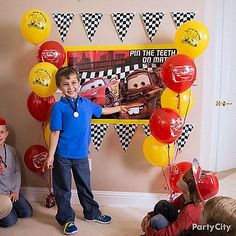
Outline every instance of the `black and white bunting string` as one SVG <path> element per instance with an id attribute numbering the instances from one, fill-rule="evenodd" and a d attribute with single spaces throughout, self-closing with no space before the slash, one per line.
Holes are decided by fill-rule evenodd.
<path id="1" fill-rule="evenodd" d="M 142 126 L 147 137 L 151 135 L 149 124 L 144 124 L 146 125 L 142 125 Z"/>
<path id="2" fill-rule="evenodd" d="M 103 15 L 100 13 L 82 13 L 80 14 L 84 25 L 84 27 L 88 36 L 88 38 L 90 41 L 91 42 L 93 37 L 96 32 L 98 26 L 101 20 Z"/>
<path id="3" fill-rule="evenodd" d="M 176 141 L 178 149 L 178 151 L 182 151 L 182 150 L 184 147 L 192 131 L 194 126 L 191 124 L 184 124 L 184 126 L 182 132 L 180 136 Z"/>
<path id="4" fill-rule="evenodd" d="M 120 124 L 118 125 L 114 125 L 114 127 L 117 133 L 121 144 L 124 151 L 127 151 L 129 145 L 136 131 L 138 125 L 134 124 L 127 124 L 129 125 L 124 124 Z"/>
<path id="5" fill-rule="evenodd" d="M 57 26 L 60 36 L 62 42 L 64 42 L 69 30 L 70 26 L 75 15 L 80 15 L 89 40 L 92 41 L 93 38 L 96 32 L 102 18 L 104 14 L 100 13 L 82 13 L 78 14 L 70 13 L 52 13 L 53 18 Z M 141 14 L 144 25 L 149 39 L 152 40 L 156 35 L 164 16 L 164 12 L 147 12 Z M 136 13 L 112 13 L 111 16 L 116 30 L 119 38 L 123 42 L 126 35 Z M 177 28 L 184 23 L 188 21 L 193 20 L 196 14 L 197 13 L 193 11 L 189 12 L 183 12 L 177 11 L 179 12 L 170 12 L 171 17 L 174 23 L 176 28 Z"/>
<path id="6" fill-rule="evenodd" d="M 92 141 L 95 147 L 95 150 L 98 151 L 99 151 L 100 147 L 107 130 L 108 126 L 108 124 L 91 124 L 91 135 Z"/>
<path id="7" fill-rule="evenodd" d="M 176 28 L 177 28 L 184 23 L 189 21 L 193 20 L 196 14 L 196 12 L 170 12 L 171 16 Z"/>
<path id="8" fill-rule="evenodd" d="M 53 13 L 53 18 L 57 26 L 61 39 L 61 40 L 63 43 L 68 32 L 72 21 L 75 15 L 72 13 Z"/>
<path id="9" fill-rule="evenodd" d="M 130 26 L 132 22 L 134 17 L 134 13 L 112 13 L 112 18 L 117 32 L 118 36 L 123 43 L 123 41 L 124 39 Z"/>
<path id="10" fill-rule="evenodd" d="M 117 125 L 113 125 L 119 138 L 123 151 L 127 151 L 127 150 L 132 139 L 137 129 L 138 125 L 136 124 L 115 124 Z M 92 141 L 95 147 L 95 150 L 98 151 L 100 150 L 100 147 L 106 133 L 109 126 L 108 124 L 92 124 L 91 127 L 91 133 Z M 178 151 L 182 151 L 193 129 L 193 125 L 191 124 L 185 124 L 183 128 L 183 130 L 180 136 L 175 142 Z M 150 131 L 149 124 L 141 124 L 143 128 L 146 135 L 147 136 L 151 135 Z"/>
<path id="11" fill-rule="evenodd" d="M 147 13 L 142 13 L 142 17 L 144 24 L 146 30 L 149 38 L 152 42 L 152 40 L 155 36 L 159 27 L 164 16 L 164 14 L 163 12 L 159 12 L 153 13 L 149 12 Z"/>

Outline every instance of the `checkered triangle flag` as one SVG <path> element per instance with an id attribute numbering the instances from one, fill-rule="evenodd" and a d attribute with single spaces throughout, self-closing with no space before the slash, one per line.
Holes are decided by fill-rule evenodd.
<path id="1" fill-rule="evenodd" d="M 177 144 L 178 151 L 182 151 L 183 147 L 185 146 L 186 142 L 190 135 L 193 129 L 193 125 L 191 124 L 184 124 L 184 126 L 182 132 L 180 136 L 177 140 L 176 142 Z"/>
<path id="2" fill-rule="evenodd" d="M 70 27 L 72 21 L 74 17 L 74 14 L 72 13 L 53 13 L 53 18 L 58 28 L 59 33 L 61 38 L 61 41 L 64 42 L 65 38 L 66 37 Z"/>
<path id="3" fill-rule="evenodd" d="M 147 137 L 151 135 L 149 124 L 144 124 L 146 125 L 142 125 L 142 126 Z"/>
<path id="4" fill-rule="evenodd" d="M 128 29 L 130 26 L 132 22 L 134 17 L 134 13 L 112 13 L 113 22 L 114 22 L 118 36 L 123 43 L 123 41 L 125 36 L 126 36 Z"/>
<path id="5" fill-rule="evenodd" d="M 156 34 L 162 20 L 164 16 L 164 14 L 163 12 L 159 12 L 153 13 L 147 12 L 149 13 L 142 13 L 142 17 L 144 24 L 145 27 L 148 34 L 149 39 L 152 41 L 152 40 Z"/>
<path id="6" fill-rule="evenodd" d="M 137 126 L 136 124 L 126 124 L 128 125 L 121 124 L 117 124 L 119 125 L 114 125 L 116 131 L 119 137 L 120 143 L 121 141 L 122 149 L 125 151 L 127 151 L 129 145 L 131 140 L 136 132 Z"/>
<path id="7" fill-rule="evenodd" d="M 88 37 L 91 43 L 93 37 L 96 32 L 98 26 L 100 22 L 103 15 L 100 13 L 81 13 L 80 15 L 84 25 L 84 27 L 87 33 Z"/>
<path id="8" fill-rule="evenodd" d="M 100 147 L 107 130 L 108 126 L 107 124 L 91 124 L 91 135 L 92 141 L 95 147 L 95 150 L 98 151 L 99 151 Z"/>
<path id="9" fill-rule="evenodd" d="M 170 12 L 171 16 L 176 28 L 177 28 L 184 23 L 188 21 L 189 21 L 193 20 L 196 14 L 196 12 Z"/>

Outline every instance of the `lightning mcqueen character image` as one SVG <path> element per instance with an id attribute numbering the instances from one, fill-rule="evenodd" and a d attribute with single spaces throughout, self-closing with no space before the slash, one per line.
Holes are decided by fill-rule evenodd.
<path id="1" fill-rule="evenodd" d="M 126 77 L 125 81 L 120 81 L 120 101 L 121 105 L 127 105 L 129 108 L 128 113 L 124 113 L 120 114 L 120 118 L 125 119 L 149 119 L 154 110 L 161 107 L 160 102 L 160 97 L 162 92 L 164 88 L 164 85 L 160 76 L 160 67 L 159 70 L 150 72 L 145 70 L 141 70 L 135 71 L 131 73 Z"/>
<path id="2" fill-rule="evenodd" d="M 118 82 L 116 79 L 112 79 L 108 84 L 105 83 L 105 79 L 101 78 L 95 78 L 97 79 L 90 80 L 84 83 L 81 88 L 79 95 L 87 98 L 98 105 L 105 106 L 109 107 L 119 105 L 118 101 L 116 101 L 116 96 L 113 91 L 116 86 Z"/>

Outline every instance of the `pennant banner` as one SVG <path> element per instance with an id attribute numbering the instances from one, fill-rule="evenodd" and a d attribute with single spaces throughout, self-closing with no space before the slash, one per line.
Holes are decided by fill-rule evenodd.
<path id="1" fill-rule="evenodd" d="M 68 32 L 72 21 L 74 17 L 74 14 L 72 13 L 53 13 L 53 18 L 58 28 L 59 33 L 61 38 L 61 40 L 63 43 Z"/>
<path id="2" fill-rule="evenodd" d="M 91 42 L 93 37 L 96 32 L 98 26 L 100 22 L 103 15 L 100 13 L 81 13 L 80 15 L 84 25 L 84 27 L 86 31 L 88 38 L 90 41 Z"/>
<path id="3" fill-rule="evenodd" d="M 176 28 L 177 28 L 181 25 L 186 22 L 194 19 L 196 12 L 170 12 L 171 16 Z"/>
<path id="4" fill-rule="evenodd" d="M 144 25 L 148 34 L 149 39 L 152 41 L 152 40 L 156 34 L 162 20 L 164 16 L 164 13 L 162 12 L 158 12 L 154 13 L 142 13 L 142 17 L 143 19 Z"/>
<path id="5" fill-rule="evenodd" d="M 97 151 L 99 151 L 100 147 L 107 130 L 108 126 L 107 124 L 92 124 L 91 127 L 91 135 L 92 141 L 94 144 L 96 152 Z"/>
<path id="6" fill-rule="evenodd" d="M 138 125 L 136 124 L 116 124 L 118 125 L 114 125 L 114 127 L 117 133 L 123 150 L 127 151 L 129 145 L 137 129 Z M 95 147 L 95 150 L 99 152 L 101 144 L 106 133 L 108 128 L 108 124 L 92 124 L 91 127 L 91 133 L 92 141 Z M 177 146 L 178 151 L 182 151 L 192 131 L 194 126 L 191 124 L 185 124 L 181 135 L 175 142 Z M 151 135 L 149 124 L 142 124 L 142 126 L 147 137 Z"/>
<path id="7" fill-rule="evenodd" d="M 129 145 L 131 140 L 136 132 L 137 126 L 136 124 L 129 124 L 127 125 L 121 124 L 117 125 L 114 125 L 114 127 L 119 137 L 122 147 L 123 150 L 126 151 L 127 151 Z"/>
<path id="8" fill-rule="evenodd" d="M 142 126 L 147 137 L 151 135 L 149 124 L 144 124 L 146 125 L 142 125 Z"/>
<path id="9" fill-rule="evenodd" d="M 186 142 L 190 135 L 192 131 L 194 126 L 191 124 L 185 124 L 183 128 L 183 130 L 180 136 L 177 140 L 176 142 L 178 147 L 178 151 L 182 151 L 183 147 L 185 146 Z"/>
<path id="10" fill-rule="evenodd" d="M 130 26 L 132 22 L 134 17 L 134 13 L 112 13 L 112 18 L 114 22 L 118 36 L 123 43 L 123 41 L 124 39 Z"/>

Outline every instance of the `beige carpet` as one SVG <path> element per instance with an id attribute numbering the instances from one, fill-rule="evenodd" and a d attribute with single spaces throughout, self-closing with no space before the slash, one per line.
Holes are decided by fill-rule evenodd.
<path id="1" fill-rule="evenodd" d="M 82 216 L 82 210 L 79 205 L 72 205 L 76 213 L 76 222 L 75 222 L 79 229 L 78 233 L 74 235 L 87 236 L 138 236 L 142 234 L 140 227 L 140 223 L 143 217 L 150 209 L 128 208 L 109 208 L 111 207 L 101 208 L 104 213 L 110 214 L 113 218 L 113 222 L 108 225 L 102 225 L 97 223 L 91 222 L 92 223 L 83 221 Z M 48 209 L 37 202 L 33 202 L 34 213 L 32 217 L 27 219 L 19 219 L 17 223 L 13 226 L 6 229 L 0 227 L 0 236 L 51 236 L 63 235 L 61 227 L 57 224 L 54 218 L 56 211 L 56 207 Z M 229 196 L 236 199 L 236 168 L 228 171 L 222 172 L 217 174 L 220 181 L 220 186 L 219 195 Z"/>
<path id="2" fill-rule="evenodd" d="M 76 220 L 75 222 L 79 229 L 78 233 L 73 235 L 88 236 L 139 236 L 142 232 L 140 228 L 140 223 L 142 219 L 147 210 L 143 209 L 131 208 L 100 208 L 105 213 L 110 214 L 113 218 L 112 224 L 104 225 L 93 222 L 85 222 L 82 218 L 82 211 L 79 205 L 72 205 L 76 213 Z M 18 219 L 18 221 L 15 225 L 11 227 L 6 229 L 0 227 L 0 236 L 41 236 L 43 235 L 48 236 L 52 236 L 63 235 L 62 229 L 56 222 L 54 218 L 56 211 L 56 207 L 48 209 L 36 202 L 31 203 L 35 212 L 31 218 L 22 219 Z"/>

